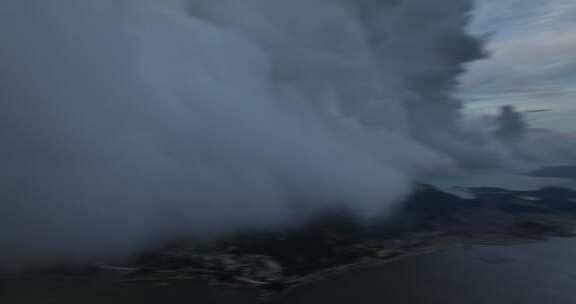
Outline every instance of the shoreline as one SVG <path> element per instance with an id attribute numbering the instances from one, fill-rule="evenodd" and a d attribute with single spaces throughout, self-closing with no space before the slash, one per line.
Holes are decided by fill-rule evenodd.
<path id="1" fill-rule="evenodd" d="M 80 279 L 130 283 L 147 282 L 169 285 L 179 281 L 201 282 L 206 285 L 258 292 L 262 301 L 285 295 L 300 287 L 351 271 L 378 267 L 412 257 L 434 252 L 460 244 L 499 246 L 510 246 L 544 241 L 550 237 L 574 237 L 572 231 L 576 224 L 576 191 L 557 188 L 549 188 L 533 191 L 518 191 L 490 188 L 470 188 L 473 198 L 463 198 L 426 185 L 418 192 L 403 205 L 404 209 L 384 225 L 367 227 L 359 226 L 355 218 L 344 212 L 336 212 L 323 215 L 308 225 L 294 230 L 256 234 L 228 239 L 206 246 L 183 243 L 175 244 L 137 256 L 132 262 L 118 265 L 87 265 L 86 272 L 67 273 L 59 272 L 28 273 L 30 277 L 50 275 L 63 277 L 72 275 Z"/>

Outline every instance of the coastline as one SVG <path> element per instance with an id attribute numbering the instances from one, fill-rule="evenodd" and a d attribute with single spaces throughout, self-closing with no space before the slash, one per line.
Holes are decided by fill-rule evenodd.
<path id="1" fill-rule="evenodd" d="M 173 286 L 195 286 L 203 291 L 201 285 L 212 286 L 240 294 L 248 293 L 255 294 L 260 302 L 280 298 L 306 286 L 346 273 L 356 272 L 361 269 L 371 269 L 397 263 L 459 245 L 470 246 L 484 245 L 499 247 L 543 242 L 551 237 L 573 237 L 572 229 L 576 226 L 576 191 L 558 188 L 549 188 L 533 191 L 518 191 L 490 188 L 474 188 L 469 190 L 474 198 L 462 198 L 429 186 L 423 186 L 420 191 L 407 201 L 395 219 L 388 219 L 385 225 L 361 226 L 347 213 L 338 212 L 324 215 L 309 224 L 294 230 L 246 235 L 221 241 L 205 246 L 184 243 L 174 244 L 137 256 L 131 263 L 115 265 L 86 265 L 86 272 L 67 273 L 57 269 L 28 274 L 12 280 L 0 280 L 3 285 L 20 284 L 44 279 L 47 284 L 66 281 L 84 290 L 86 284 L 100 286 L 95 290 L 122 290 L 127 287 L 142 284 L 169 288 Z"/>

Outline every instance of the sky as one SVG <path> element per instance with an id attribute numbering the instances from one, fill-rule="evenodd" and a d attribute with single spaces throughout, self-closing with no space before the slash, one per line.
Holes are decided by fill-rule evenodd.
<path id="1" fill-rule="evenodd" d="M 548 128 L 569 132 L 576 132 L 576 0 L 479 0 L 471 30 L 475 34 L 486 36 L 488 40 L 489 59 L 472 64 L 469 73 L 462 78 L 462 96 L 467 102 L 468 113 L 475 115 L 495 113 L 499 105 L 514 104 L 521 110 L 550 110 L 545 112 L 529 113 L 529 120 L 533 126 Z"/>

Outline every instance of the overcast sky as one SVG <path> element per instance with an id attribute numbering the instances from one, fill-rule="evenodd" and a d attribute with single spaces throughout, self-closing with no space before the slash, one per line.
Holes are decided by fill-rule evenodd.
<path id="1" fill-rule="evenodd" d="M 553 111 L 530 114 L 534 126 L 552 128 L 576 133 L 576 1 L 572 0 L 479 0 L 479 5 L 472 31 L 480 35 L 491 34 L 489 49 L 492 54 L 491 58 L 475 64 L 471 68 L 471 72 L 463 78 L 464 96 L 468 102 L 468 110 L 473 114 L 493 113 L 499 105 L 513 104 L 524 110 L 548 109 Z"/>

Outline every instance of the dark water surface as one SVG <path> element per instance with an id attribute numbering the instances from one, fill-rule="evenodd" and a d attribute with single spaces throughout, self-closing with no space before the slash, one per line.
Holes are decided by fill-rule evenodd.
<path id="1" fill-rule="evenodd" d="M 411 258 L 380 267 L 348 273 L 295 290 L 282 298 L 270 302 L 276 304 L 318 304 L 322 303 L 387 304 L 510 304 L 569 304 L 576 304 L 576 239 L 559 239 L 548 242 L 516 246 L 491 246 L 459 247 L 428 255 Z M 152 282 L 126 283 L 86 282 L 59 280 L 22 281 L 2 282 L 0 286 L 0 304 L 71 303 L 93 304 L 100 303 L 174 303 L 196 303 L 233 304 L 256 303 L 255 296 L 252 292 L 241 292 L 214 287 L 208 287 L 187 282 L 177 282 L 164 287 Z"/>
<path id="2" fill-rule="evenodd" d="M 380 268 L 347 274 L 294 292 L 278 303 L 288 304 L 293 303 L 359 303 L 366 304 L 387 303 L 410 304 L 536 304 L 572 304 L 576 303 L 576 240 L 561 239 L 550 242 L 508 247 L 478 246 L 471 248 L 457 248 L 433 254 L 400 261 Z"/>

